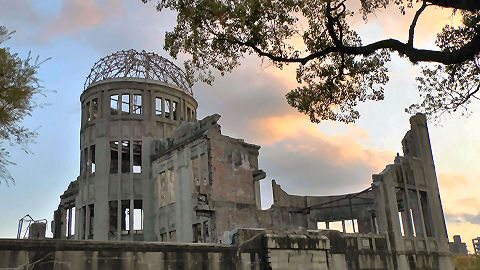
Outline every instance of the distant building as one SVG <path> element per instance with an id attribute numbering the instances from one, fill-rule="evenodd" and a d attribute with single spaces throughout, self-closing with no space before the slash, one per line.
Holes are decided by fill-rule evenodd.
<path id="1" fill-rule="evenodd" d="M 472 241 L 474 250 L 474 254 L 476 255 L 480 255 L 480 237 L 476 237 L 478 238 L 472 239 Z"/>
<path id="2" fill-rule="evenodd" d="M 466 243 L 461 242 L 461 238 L 460 235 L 454 235 L 453 238 L 454 241 L 453 242 L 449 242 L 449 247 L 451 252 L 458 255 L 468 255 L 468 253 Z"/>

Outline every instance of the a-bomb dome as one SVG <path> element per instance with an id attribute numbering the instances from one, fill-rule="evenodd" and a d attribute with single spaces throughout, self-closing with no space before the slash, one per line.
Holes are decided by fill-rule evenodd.
<path id="1" fill-rule="evenodd" d="M 105 57 L 96 62 L 88 75 L 84 85 L 84 89 L 95 83 L 106 79 L 119 78 L 139 78 L 156 80 L 179 87 L 192 96 L 191 84 L 188 80 L 184 71 L 170 61 L 154 53 L 143 51 L 139 52 L 135 50 L 131 49 L 126 51 L 122 50 Z"/>

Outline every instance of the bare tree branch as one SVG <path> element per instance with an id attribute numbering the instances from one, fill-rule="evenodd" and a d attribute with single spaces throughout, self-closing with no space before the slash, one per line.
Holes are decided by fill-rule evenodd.
<path id="1" fill-rule="evenodd" d="M 420 15 L 424 11 L 427 6 L 427 4 L 425 0 L 424 0 L 422 5 L 416 13 L 414 17 L 410 26 L 409 32 L 409 36 L 407 44 L 411 47 L 413 47 L 414 33 L 416 25 Z"/>

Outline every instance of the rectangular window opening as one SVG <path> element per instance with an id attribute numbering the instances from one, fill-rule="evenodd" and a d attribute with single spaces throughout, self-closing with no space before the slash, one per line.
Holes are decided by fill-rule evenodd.
<path id="1" fill-rule="evenodd" d="M 136 94 L 134 95 L 133 96 L 133 114 L 141 115 L 142 113 L 142 96 L 140 94 Z"/>
<path id="2" fill-rule="evenodd" d="M 96 119 L 98 116 L 98 98 L 94 98 L 92 101 L 91 106 L 91 115 L 92 119 Z"/>
<path id="3" fill-rule="evenodd" d="M 204 241 L 202 242 L 208 243 L 206 242 L 210 242 L 209 225 L 209 224 L 208 220 L 203 222 L 203 227 Z"/>
<path id="4" fill-rule="evenodd" d="M 161 116 L 162 114 L 162 99 L 158 97 L 156 97 L 155 100 L 155 113 L 157 116 Z"/>
<path id="5" fill-rule="evenodd" d="M 202 241 L 202 231 L 201 223 L 197 223 L 192 225 L 193 235 L 193 242 L 196 243 L 201 243 Z"/>
<path id="6" fill-rule="evenodd" d="M 142 200 L 134 200 L 134 204 L 133 221 L 133 228 L 135 231 L 139 231 L 143 230 L 143 217 L 144 219 L 143 213 L 143 209 Z"/>
<path id="7" fill-rule="evenodd" d="M 121 159 L 121 172 L 124 173 L 129 173 L 130 171 L 130 141 L 126 140 L 123 140 L 122 142 L 122 146 L 121 150 L 122 154 Z"/>
<path id="8" fill-rule="evenodd" d="M 176 242 L 176 231 L 174 230 L 172 231 L 170 231 L 169 234 L 169 241 L 172 242 Z"/>
<path id="9" fill-rule="evenodd" d="M 133 141 L 133 173 L 141 173 L 142 171 L 142 141 Z"/>
<path id="10" fill-rule="evenodd" d="M 200 156 L 200 165 L 201 169 L 200 174 L 201 180 L 202 178 L 203 185 L 207 185 L 209 184 L 207 172 L 208 163 L 207 161 L 207 157 L 203 152 Z"/>
<path id="11" fill-rule="evenodd" d="M 405 235 L 403 224 L 402 217 L 402 212 L 398 212 L 399 222 L 401 234 L 402 236 L 406 236 Z"/>
<path id="12" fill-rule="evenodd" d="M 171 168 L 167 171 L 169 172 L 168 187 L 168 197 L 167 199 L 168 203 L 172 203 L 176 202 L 176 198 L 175 183 L 175 173 L 174 168 Z"/>
<path id="13" fill-rule="evenodd" d="M 121 228 L 122 234 L 125 234 L 130 231 L 130 200 L 122 200 L 121 203 L 122 208 L 121 209 L 121 223 L 122 221 Z"/>
<path id="14" fill-rule="evenodd" d="M 424 219 L 424 223 L 427 237 L 432 237 L 434 236 L 432 219 L 429 206 L 427 199 L 427 192 L 423 191 L 420 191 L 420 201 L 422 209 L 422 214 Z"/>
<path id="15" fill-rule="evenodd" d="M 330 222 L 329 223 L 329 229 L 332 230 L 337 230 L 341 232 L 343 232 L 343 228 L 342 221 L 332 221 Z"/>
<path id="16" fill-rule="evenodd" d="M 84 205 L 80 210 L 80 219 L 81 224 L 80 225 L 82 229 L 80 239 L 85 239 L 86 227 L 86 208 Z"/>
<path id="17" fill-rule="evenodd" d="M 89 163 L 90 163 L 88 155 L 88 148 L 84 148 L 83 153 L 84 158 L 83 161 L 84 161 L 83 168 L 83 174 L 84 178 L 85 178 L 89 168 Z"/>
<path id="18" fill-rule="evenodd" d="M 119 147 L 118 145 L 118 141 L 111 141 L 110 144 L 110 157 L 111 155 L 110 164 L 110 173 L 118 173 L 118 151 Z"/>
<path id="19" fill-rule="evenodd" d="M 317 229 L 318 229 L 322 230 L 327 229 L 326 222 L 317 222 Z"/>
<path id="20" fill-rule="evenodd" d="M 130 95 L 128 94 L 122 94 L 121 97 L 121 110 L 122 114 L 130 114 Z"/>
<path id="21" fill-rule="evenodd" d="M 355 232 L 354 228 L 354 224 L 352 220 L 345 220 L 345 232 L 348 233 L 353 233 Z"/>
<path id="22" fill-rule="evenodd" d="M 93 239 L 94 234 L 93 230 L 94 226 L 94 204 L 90 204 L 89 206 L 88 204 L 89 210 L 89 231 L 88 239 Z"/>
<path id="23" fill-rule="evenodd" d="M 95 157 L 95 145 L 91 145 L 93 146 L 90 146 L 90 155 L 91 169 L 90 173 L 93 174 L 95 173 L 96 166 Z"/>
<path id="24" fill-rule="evenodd" d="M 91 121 L 92 116 L 91 115 L 91 111 L 90 102 L 87 102 L 86 105 L 86 109 L 85 107 L 86 112 L 86 116 L 88 117 L 86 117 L 88 122 Z"/>
<path id="25" fill-rule="evenodd" d="M 173 100 L 172 104 L 173 120 L 177 120 L 178 112 L 177 114 L 178 109 L 177 111 L 178 106 L 178 102 L 174 101 Z"/>
<path id="26" fill-rule="evenodd" d="M 187 109 L 187 121 L 191 121 L 191 110 L 188 106 Z"/>
<path id="27" fill-rule="evenodd" d="M 75 233 L 75 229 L 76 213 L 76 209 L 77 208 L 73 207 L 71 209 L 71 220 L 69 221 L 70 223 L 69 222 L 70 228 L 70 236 L 73 236 Z"/>
<path id="28" fill-rule="evenodd" d="M 414 216 L 413 216 L 414 214 L 412 210 L 413 209 L 409 209 L 409 211 L 410 221 L 412 225 L 412 228 L 413 236 L 417 237 L 415 236 L 417 235 L 416 232 L 415 224 L 414 220 Z"/>
<path id="29" fill-rule="evenodd" d="M 165 116 L 166 118 L 170 118 L 170 100 L 166 99 L 165 100 L 164 106 Z"/>
<path id="30" fill-rule="evenodd" d="M 166 187 L 167 189 L 166 182 L 166 176 L 165 178 L 166 173 L 165 172 L 161 172 L 158 176 L 158 193 L 159 203 L 159 207 L 162 207 L 166 205 L 167 203 L 166 197 L 167 192 Z"/>
<path id="31" fill-rule="evenodd" d="M 110 114 L 113 115 L 118 115 L 119 107 L 119 95 L 111 95 L 110 98 Z"/>
<path id="32" fill-rule="evenodd" d="M 118 227 L 118 201 L 114 200 L 115 201 L 109 201 L 109 235 L 111 236 L 115 236 L 117 235 Z"/>
<path id="33" fill-rule="evenodd" d="M 167 237 L 167 233 L 161 233 L 160 236 L 160 241 L 163 242 L 167 242 L 168 241 Z"/>

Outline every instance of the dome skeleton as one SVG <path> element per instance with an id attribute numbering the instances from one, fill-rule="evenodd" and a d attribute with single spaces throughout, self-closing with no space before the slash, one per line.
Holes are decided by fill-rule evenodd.
<path id="1" fill-rule="evenodd" d="M 107 79 L 116 78 L 141 78 L 161 81 L 168 84 L 174 85 L 182 89 L 187 93 L 193 96 L 191 85 L 188 80 L 184 71 L 170 61 L 154 53 L 144 51 L 138 52 L 135 50 L 131 49 L 127 51 L 122 50 L 105 57 L 96 62 L 87 77 L 84 86 L 84 90 L 94 83 Z"/>

